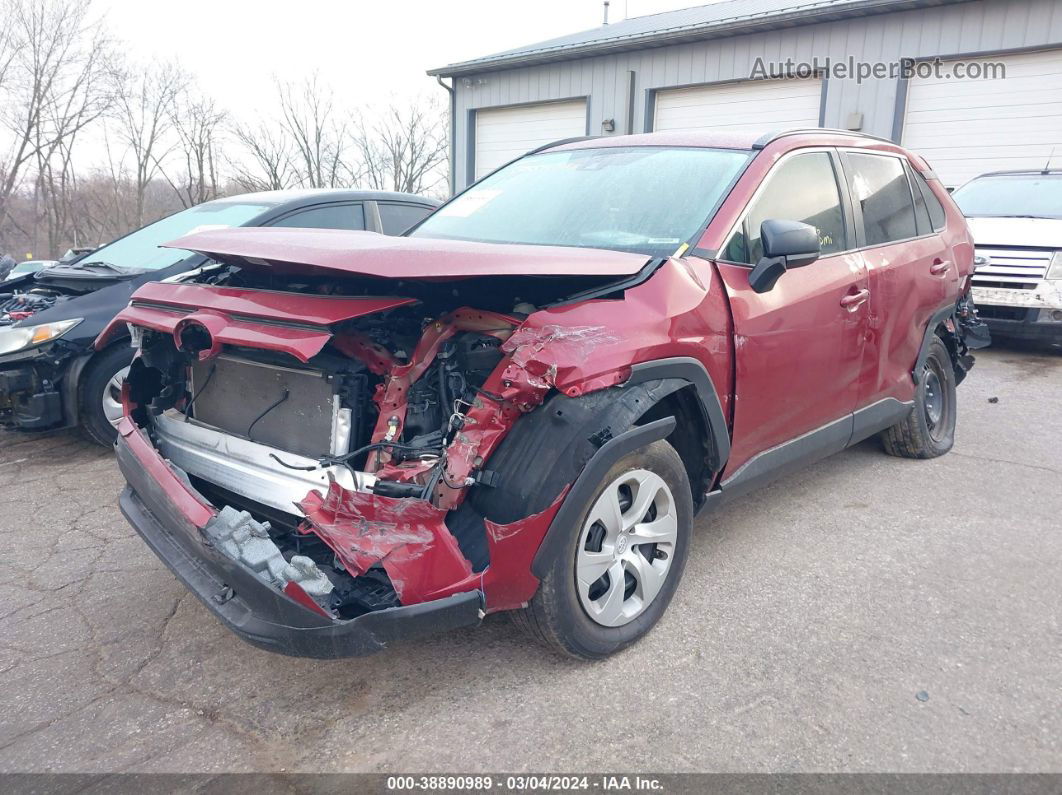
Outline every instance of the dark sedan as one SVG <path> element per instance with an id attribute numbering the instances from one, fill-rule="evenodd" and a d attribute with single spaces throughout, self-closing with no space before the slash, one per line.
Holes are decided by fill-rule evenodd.
<path id="1" fill-rule="evenodd" d="M 98 352 L 91 349 L 94 338 L 127 303 L 132 293 L 145 282 L 175 280 L 210 263 L 204 256 L 187 251 L 164 248 L 160 245 L 195 231 L 240 226 L 266 226 L 361 230 L 398 235 L 430 213 L 439 203 L 432 199 L 400 193 L 341 190 L 301 190 L 252 193 L 208 202 L 164 218 L 70 262 L 63 263 L 5 282 L 0 289 L 0 426 L 29 431 L 80 426 L 100 444 L 113 444 L 116 424 L 121 415 L 120 392 L 133 352 L 126 336 Z"/>

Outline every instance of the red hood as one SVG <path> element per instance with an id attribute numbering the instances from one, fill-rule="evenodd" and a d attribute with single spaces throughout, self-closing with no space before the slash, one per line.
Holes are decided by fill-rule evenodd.
<path id="1" fill-rule="evenodd" d="M 286 228 L 261 228 L 246 227 L 199 232 L 171 242 L 167 246 L 201 253 L 219 261 L 242 265 L 268 266 L 280 272 L 301 272 L 318 269 L 398 279 L 471 277 L 476 276 L 599 276 L 615 277 L 633 275 L 642 269 L 650 258 L 646 255 L 596 249 L 485 243 L 441 239 L 391 237 L 372 232 Z"/>

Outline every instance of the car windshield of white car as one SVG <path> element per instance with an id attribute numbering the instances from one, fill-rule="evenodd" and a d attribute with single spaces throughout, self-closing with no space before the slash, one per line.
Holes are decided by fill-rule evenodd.
<path id="1" fill-rule="evenodd" d="M 953 192 L 953 198 L 966 217 L 1048 218 L 1062 219 L 1062 173 L 1040 174 L 1031 173 L 990 175 L 977 178 Z"/>

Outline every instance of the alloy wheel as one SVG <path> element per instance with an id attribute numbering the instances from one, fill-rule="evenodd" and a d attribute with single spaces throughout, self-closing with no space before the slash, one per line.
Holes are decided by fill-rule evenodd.
<path id="1" fill-rule="evenodd" d="M 118 371 L 110 380 L 103 391 L 102 402 L 103 413 L 107 420 L 113 427 L 117 426 L 123 414 L 121 396 L 122 388 L 130 370 L 128 366 Z"/>

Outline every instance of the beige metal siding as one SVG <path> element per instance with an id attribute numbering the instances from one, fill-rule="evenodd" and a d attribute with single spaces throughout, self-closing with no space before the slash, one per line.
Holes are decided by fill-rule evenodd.
<path id="1" fill-rule="evenodd" d="M 894 62 L 902 58 L 922 58 L 1062 45 L 1062 3 L 1055 0 L 982 0 L 897 12 L 699 42 L 581 58 L 570 61 L 495 71 L 456 80 L 457 114 L 456 172 L 459 188 L 468 182 L 469 110 L 582 96 L 589 96 L 590 134 L 602 134 L 602 121 L 613 119 L 616 134 L 627 133 L 628 71 L 635 71 L 633 132 L 644 131 L 649 92 L 687 85 L 749 79 L 758 56 L 768 61 L 811 61 L 814 57 L 844 60 L 851 55 L 860 60 Z M 825 127 L 844 127 L 850 114 L 863 113 L 863 132 L 886 137 L 894 135 L 899 80 L 873 78 L 863 81 L 830 79 L 825 99 Z"/>
<path id="2" fill-rule="evenodd" d="M 759 80 L 665 90 L 657 93 L 652 129 L 657 131 L 672 130 L 752 128 L 773 129 L 792 127 L 818 127 L 823 82 L 818 79 L 791 79 L 787 80 Z"/>
<path id="3" fill-rule="evenodd" d="M 478 110 L 475 115 L 475 175 L 478 179 L 511 160 L 539 146 L 556 140 L 585 135 L 587 113 L 585 100 Z"/>
<path id="4" fill-rule="evenodd" d="M 988 58 L 1006 66 L 1006 79 L 947 79 L 945 75 L 953 73 L 951 63 L 943 63 L 945 71 L 938 77 L 912 78 L 909 85 L 902 143 L 925 157 L 946 185 L 953 188 L 980 174 L 990 171 L 1044 167 L 1053 152 L 1062 166 L 1062 49 Z"/>

